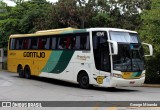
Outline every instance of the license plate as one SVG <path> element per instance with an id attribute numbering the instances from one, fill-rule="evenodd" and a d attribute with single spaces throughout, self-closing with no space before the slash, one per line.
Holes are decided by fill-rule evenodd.
<path id="1" fill-rule="evenodd" d="M 122 75 L 123 78 L 126 79 L 130 79 L 132 75 L 132 72 L 124 72 Z"/>
<path id="2" fill-rule="evenodd" d="M 136 82 L 134 81 L 130 81 L 130 84 L 134 84 Z"/>

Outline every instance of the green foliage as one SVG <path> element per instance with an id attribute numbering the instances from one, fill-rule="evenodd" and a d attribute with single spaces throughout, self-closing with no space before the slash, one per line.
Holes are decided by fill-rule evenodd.
<path id="1" fill-rule="evenodd" d="M 18 21 L 19 21 L 17 25 L 18 25 L 18 30 L 19 28 L 20 33 L 29 33 L 37 31 L 35 30 L 40 30 L 44 29 L 49 28 L 46 22 L 47 22 L 46 19 L 49 15 L 48 14 L 51 9 L 51 4 L 45 1 L 40 2 L 36 2 L 35 0 L 32 1 L 28 2 L 24 2 L 20 4 L 22 5 L 18 5 L 11 11 L 10 16 L 11 18 L 15 18 L 15 16 Z"/>
<path id="2" fill-rule="evenodd" d="M 98 13 L 96 16 L 92 17 L 91 22 L 91 27 L 98 27 L 96 26 L 103 27 L 108 27 L 109 19 L 109 15 L 106 13 Z"/>
<path id="3" fill-rule="evenodd" d="M 5 41 L 7 41 L 9 36 L 12 34 L 23 33 L 30 33 L 34 32 L 38 30 L 39 30 L 54 28 L 50 25 L 52 24 L 51 19 L 51 14 L 47 14 L 50 13 L 52 8 L 52 4 L 47 2 L 45 1 L 47 0 L 37 0 L 39 1 L 34 0 L 26 2 L 23 2 L 23 0 L 18 0 L 18 5 L 17 5 L 14 7 L 10 7 L 6 6 L 2 8 L 6 10 L 6 11 L 2 13 L 0 13 L 0 40 Z"/>
<path id="4" fill-rule="evenodd" d="M 11 0 L 18 4 L 14 7 L 9 7 L 3 4 L 4 9 L 6 10 L 5 13 L 0 13 L 0 35 L 2 36 L 0 39 L 7 40 L 9 35 L 11 34 L 22 33 L 31 33 L 40 30 L 55 28 L 72 27 L 82 28 L 93 27 L 115 27 L 131 29 L 133 30 L 136 29 L 140 21 L 139 17 L 140 15 L 136 13 L 137 11 L 135 7 L 137 6 L 137 7 L 141 8 L 141 7 L 140 3 L 136 1 L 134 2 L 130 1 L 126 2 L 125 0 L 120 0 L 116 1 L 112 0 L 105 1 L 107 0 L 97 0 L 99 1 L 92 0 L 88 0 L 88 3 L 84 0 L 60 0 L 56 3 L 52 4 L 48 2 L 45 0 L 32 0 L 28 1 L 20 0 Z"/>
<path id="5" fill-rule="evenodd" d="M 141 16 L 141 17 L 143 20 L 143 26 L 142 24 L 140 32 L 142 41 L 148 42 L 149 43 L 153 45 L 154 51 L 154 56 L 152 58 L 148 58 L 146 62 L 147 62 L 147 77 L 146 82 L 149 83 L 160 83 L 160 77 L 159 73 L 160 69 L 160 38 L 160 18 L 159 20 L 160 16 L 160 1 L 158 0 L 152 0 L 151 9 L 152 10 L 148 10 L 144 11 L 144 12 Z"/>

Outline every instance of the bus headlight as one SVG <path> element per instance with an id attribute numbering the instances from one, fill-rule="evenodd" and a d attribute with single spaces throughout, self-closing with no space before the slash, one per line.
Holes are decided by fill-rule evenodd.
<path id="1" fill-rule="evenodd" d="M 141 77 L 145 77 L 145 73 L 142 73 Z"/>
<path id="2" fill-rule="evenodd" d="M 122 75 L 120 74 L 113 73 L 113 76 L 118 78 L 122 78 Z"/>

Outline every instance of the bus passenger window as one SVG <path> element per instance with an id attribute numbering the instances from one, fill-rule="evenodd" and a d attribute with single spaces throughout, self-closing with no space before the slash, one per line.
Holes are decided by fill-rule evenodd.
<path id="1" fill-rule="evenodd" d="M 47 38 L 46 41 L 45 46 L 44 44 L 45 49 L 49 49 L 50 45 L 50 38 Z"/>
<path id="2" fill-rule="evenodd" d="M 75 49 L 80 49 L 80 36 L 76 36 Z"/>
<path id="3" fill-rule="evenodd" d="M 22 49 L 23 45 L 23 39 L 16 39 L 16 49 L 18 50 Z"/>
<path id="4" fill-rule="evenodd" d="M 15 43 L 16 45 L 15 40 L 13 37 L 10 41 L 10 49 L 13 50 L 15 49 Z"/>
<path id="5" fill-rule="evenodd" d="M 90 40 L 89 42 L 89 36 L 87 36 L 86 45 L 86 49 L 90 49 L 90 42 L 89 44 Z"/>
<path id="6" fill-rule="evenodd" d="M 81 34 L 76 34 L 76 37 L 74 38 L 75 40 L 74 39 L 75 44 L 73 45 L 75 45 L 75 49 L 80 50 L 89 50 L 90 48 L 89 34 L 90 33 L 79 33 Z"/>
<path id="7" fill-rule="evenodd" d="M 43 49 L 44 45 L 43 47 L 43 43 L 42 38 L 39 38 L 38 47 L 38 49 Z"/>
<path id="8" fill-rule="evenodd" d="M 58 49 L 66 49 L 66 38 L 64 37 L 59 37 L 58 45 Z"/>
<path id="9" fill-rule="evenodd" d="M 24 39 L 23 42 L 23 49 L 28 49 L 29 40 L 28 39 Z"/>
<path id="10" fill-rule="evenodd" d="M 71 39 L 69 49 L 75 49 L 76 38 L 75 37 L 71 37 Z"/>
<path id="11" fill-rule="evenodd" d="M 38 49 L 49 49 L 49 46 L 50 45 L 46 44 L 50 42 L 47 42 L 47 38 L 39 38 L 38 47 Z"/>
<path id="12" fill-rule="evenodd" d="M 81 37 L 80 40 L 80 49 L 85 49 L 86 45 L 86 38 L 85 37 Z"/>
<path id="13" fill-rule="evenodd" d="M 80 49 L 85 50 L 89 49 L 89 43 L 90 45 L 89 40 L 89 36 L 83 35 L 82 35 L 80 39 Z"/>
<path id="14" fill-rule="evenodd" d="M 56 37 L 52 37 L 51 42 L 51 49 L 56 49 Z"/>
<path id="15" fill-rule="evenodd" d="M 32 38 L 31 41 L 31 49 L 38 49 L 38 39 L 36 38 Z"/>
<path id="16" fill-rule="evenodd" d="M 66 39 L 66 49 L 71 49 L 71 39 L 72 38 L 68 37 Z"/>

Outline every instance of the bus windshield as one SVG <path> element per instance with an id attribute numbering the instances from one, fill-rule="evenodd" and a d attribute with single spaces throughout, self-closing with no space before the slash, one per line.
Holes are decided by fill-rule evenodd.
<path id="1" fill-rule="evenodd" d="M 144 54 L 143 49 L 137 34 L 136 33 L 120 32 L 112 32 L 114 31 L 110 32 L 111 41 L 112 40 L 113 40 L 117 42 L 118 42 L 118 55 L 114 55 L 113 58 L 113 69 L 116 70 L 120 71 L 125 72 L 143 71 L 144 69 L 144 56 L 143 58 Z"/>

